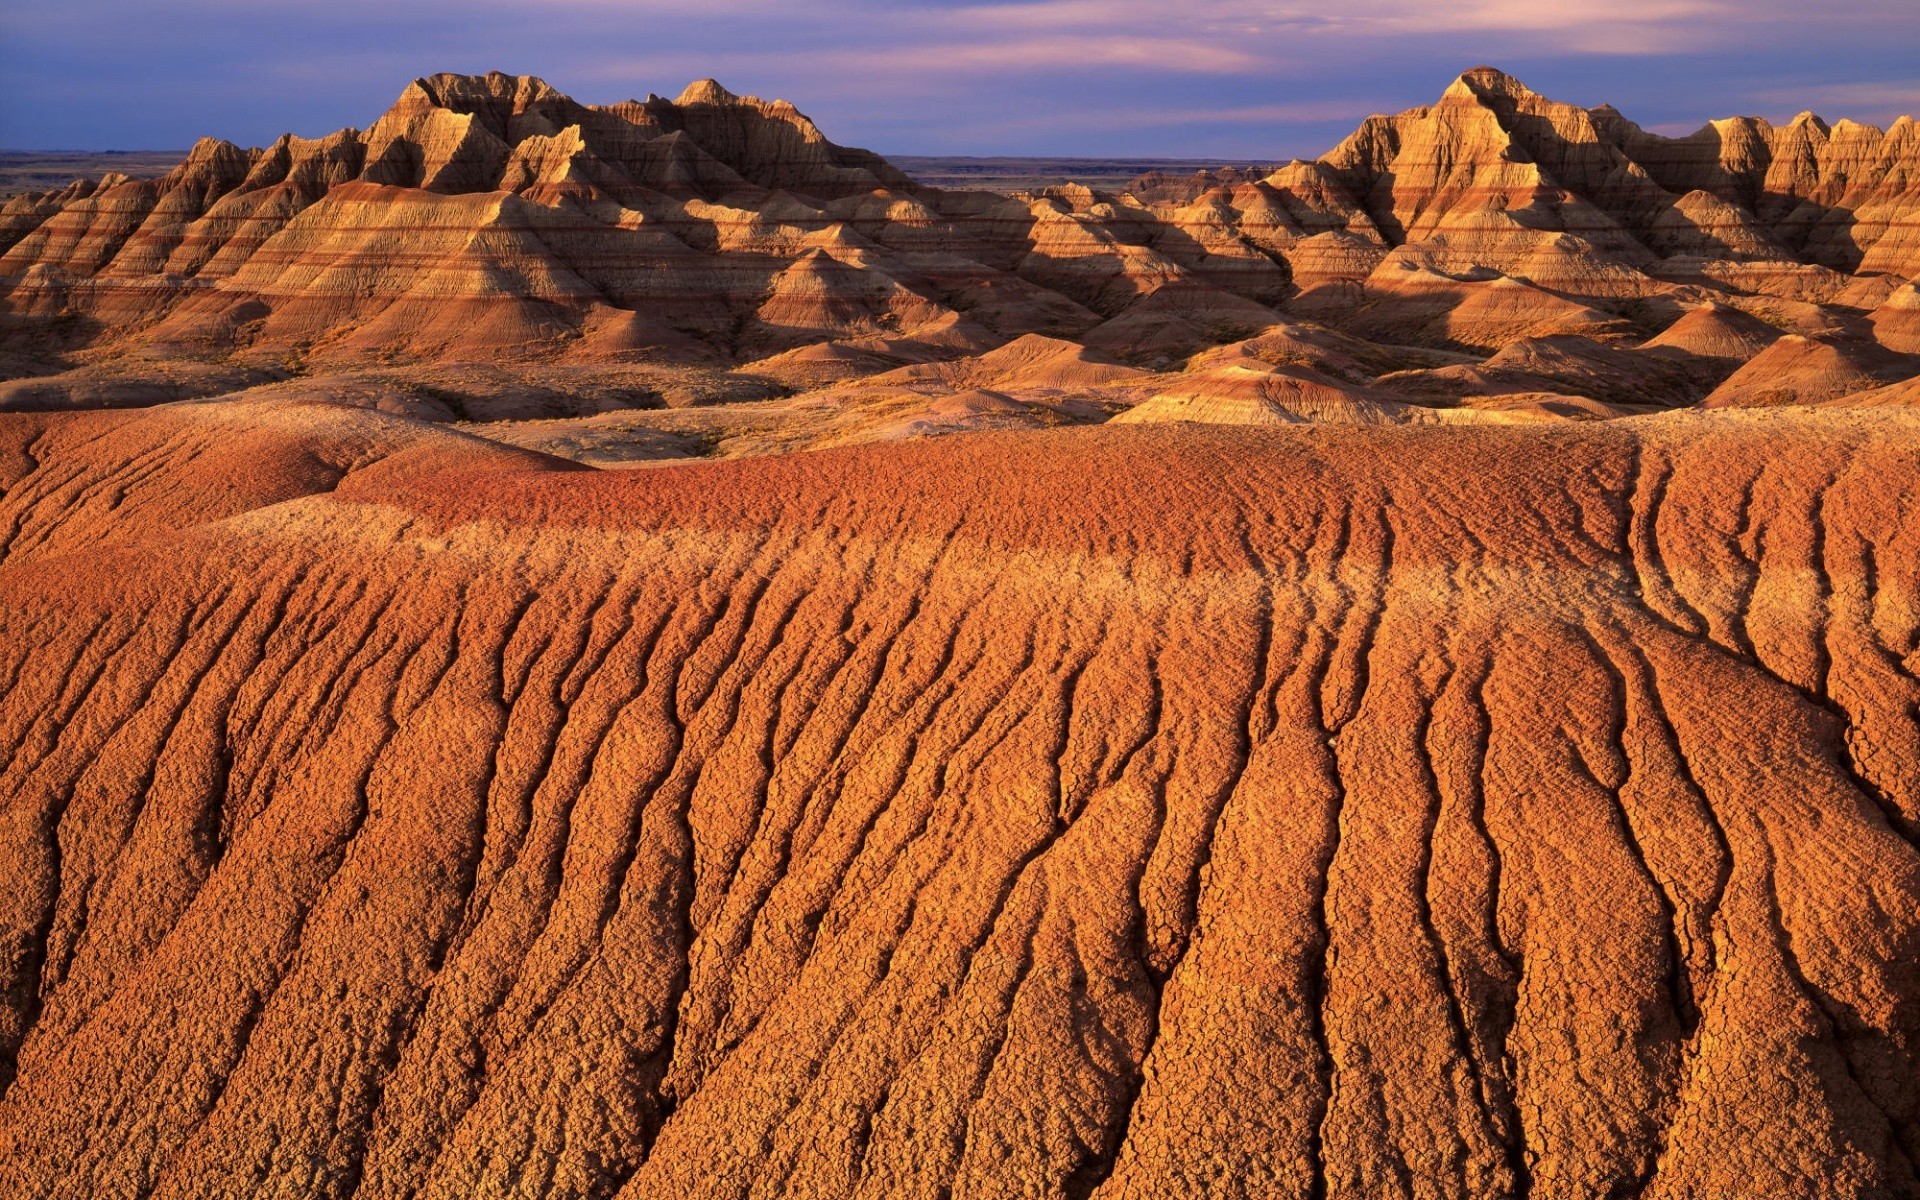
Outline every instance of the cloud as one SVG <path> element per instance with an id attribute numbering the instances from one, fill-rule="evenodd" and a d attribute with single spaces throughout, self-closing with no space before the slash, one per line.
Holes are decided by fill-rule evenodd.
<path id="1" fill-rule="evenodd" d="M 1218 108 L 1167 108 L 1061 104 L 1042 112 L 1031 112 L 979 123 L 972 131 L 978 136 L 1022 136 L 1066 124 L 1085 133 L 1137 135 L 1142 131 L 1211 129 L 1240 127 L 1277 128 L 1300 123 L 1330 123 L 1349 128 L 1374 111 L 1365 102 L 1350 99 Z M 1280 161 L 1293 155 L 1266 155 L 1269 160 Z"/>
<path id="2" fill-rule="evenodd" d="M 1263 63 L 1258 56 L 1230 47 L 1197 40 L 1165 40 L 1142 36 L 1105 35 L 1097 36 L 1056 36 L 924 45 L 886 45 L 827 52 L 814 59 L 819 66 L 864 71 L 891 77 L 937 75 L 960 76 L 1005 76 L 1040 70 L 1085 72 L 1124 67 L 1183 73 L 1240 73 L 1258 69 Z"/>
<path id="3" fill-rule="evenodd" d="M 1835 118 L 1848 117 L 1861 120 L 1883 121 L 1902 115 L 1920 115 L 1920 85 L 1910 80 L 1892 81 L 1857 81 L 1823 84 L 1800 88 L 1770 88 L 1752 94 L 1770 115 L 1788 116 L 1810 109 Z"/>
<path id="4" fill-rule="evenodd" d="M 676 91 L 690 79 L 714 75 L 738 91 L 790 98 L 837 138 L 898 150 L 1276 157 L 1322 151 L 1361 115 L 1429 102 L 1463 68 L 1485 62 L 1508 69 L 1545 93 L 1587 105 L 1610 99 L 1642 123 L 1686 126 L 1757 105 L 1790 112 L 1809 106 L 1879 119 L 1908 102 L 1920 27 L 1902 0 L 1498 0 L 1222 0 L 1174 5 L 1162 0 L 541 0 L 196 0 L 62 0 L 59 4 L 0 0 L 0 145 L 183 146 L 203 132 L 260 144 L 287 127 L 306 134 L 371 121 L 411 77 L 437 70 L 500 70 L 536 73 L 589 102 Z"/>

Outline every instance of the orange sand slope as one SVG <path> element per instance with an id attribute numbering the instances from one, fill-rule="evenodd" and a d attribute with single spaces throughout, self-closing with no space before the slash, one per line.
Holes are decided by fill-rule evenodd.
<path id="1" fill-rule="evenodd" d="M 605 475 L 400 418 L 319 405 L 231 403 L 0 420 L 0 1196 L 319 1196 L 1899 1196 L 1920 1188 L 1920 593 L 1920 428 L 1901 406 L 1685 413 L 1584 426 L 1134 427 L 999 434 Z"/>

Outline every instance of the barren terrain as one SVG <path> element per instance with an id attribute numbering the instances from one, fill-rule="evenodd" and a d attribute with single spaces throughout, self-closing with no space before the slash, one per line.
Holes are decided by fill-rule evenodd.
<path id="1" fill-rule="evenodd" d="M 623 475 L 587 472 L 404 421 L 321 406 L 226 405 L 8 422 L 0 654 L 5 833 L 4 1195 L 550 1195 L 1904 1195 L 1920 1145 L 1916 550 L 1920 447 L 1904 414 L 1718 414 L 1544 430 L 1125 430 L 991 435 Z"/>
<path id="2" fill-rule="evenodd" d="M 0 1197 L 703 1197 L 1893 1198 L 1920 1195 L 1920 313 L 1915 127 L 1733 120 L 1671 140 L 1478 69 L 1432 107 L 1374 120 L 1319 162 L 1008 195 L 934 189 L 826 138 L 793 108 L 698 83 L 679 98 L 586 107 L 525 76 L 422 78 L 370 129 L 251 151 L 209 141 L 161 180 L 86 181 L 0 210 L 0 887 Z"/>

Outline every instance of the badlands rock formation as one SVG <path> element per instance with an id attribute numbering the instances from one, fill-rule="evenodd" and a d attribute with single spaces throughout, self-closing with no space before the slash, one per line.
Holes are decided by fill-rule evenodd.
<path id="1" fill-rule="evenodd" d="M 1699 413 L 1562 428 L 1118 428 L 946 439 L 645 472 L 598 473 L 408 420 L 320 404 L 238 403 L 0 418 L 0 967 L 0 1196 L 1429 1196 L 1912 1196 L 1920 1144 L 1920 540 L 1916 426 L 1905 410 Z"/>
<path id="2" fill-rule="evenodd" d="M 507 417 L 596 421 L 545 440 L 595 462 L 671 449 L 728 455 L 991 426 L 1098 420 L 1160 396 L 1138 416 L 1270 414 L 1216 358 L 1240 342 L 1342 344 L 1329 386 L 1363 389 L 1366 403 L 1293 405 L 1317 420 L 1432 422 L 1436 410 L 1591 416 L 1692 404 L 1826 403 L 1920 375 L 1920 138 L 1906 119 L 1885 130 L 1805 116 L 1779 128 L 1755 119 L 1721 120 L 1679 140 L 1646 133 L 1615 110 L 1555 103 L 1494 69 L 1465 73 L 1434 105 L 1370 120 L 1319 161 L 1141 178 L 1126 192 L 1067 185 L 1013 195 L 922 187 L 875 155 L 835 145 L 790 104 L 738 97 L 709 80 L 669 99 L 583 106 L 531 76 L 439 76 L 418 80 L 369 128 L 249 150 L 209 139 L 163 179 L 110 178 L 10 200 L 0 211 L 0 375 L 0 409 L 128 406 L 233 393 L 294 378 L 294 393 L 456 421 Z M 949 404 L 945 380 L 984 373 L 968 364 L 1034 337 L 1084 346 L 1092 365 Z M 750 410 L 616 422 L 607 414 L 678 407 L 672 397 L 748 395 L 776 400 Z M 529 401 L 505 408 L 472 364 L 514 365 Z M 615 404 L 592 382 L 614 368 L 642 368 L 649 382 Z M 1312 354 L 1268 366 L 1325 372 Z M 1119 387 L 1115 365 L 1142 372 Z M 1767 349 L 1783 333 L 1809 341 Z"/>
<path id="3" fill-rule="evenodd" d="M 7 202 L 0 231 L 0 1197 L 1060 1198 L 1883 1200 L 1920 1191 L 1920 212 L 1914 127 L 1732 120 L 1671 140 L 1480 69 L 1428 108 L 1372 120 L 1323 160 L 1105 190 L 937 191 L 830 140 L 795 110 L 698 83 L 676 99 L 587 107 L 525 76 L 423 78 L 369 129 L 249 150 L 210 140 L 161 180 L 103 179 Z"/>
<path id="4" fill-rule="evenodd" d="M 595 108 L 579 105 L 535 78 L 496 76 L 419 79 L 365 134 L 350 129 L 317 141 L 287 138 L 262 151 L 204 140 L 174 173 L 153 182 L 114 181 L 10 201 L 1 217 L 8 308 L 24 329 L 72 346 L 131 334 L 140 345 L 200 354 L 296 355 L 303 363 L 459 355 L 740 361 L 829 340 L 877 339 L 898 361 L 984 348 L 1029 332 L 1084 333 L 1158 287 L 1177 282 L 1200 297 L 1224 281 L 1251 295 L 1277 300 L 1289 289 L 1285 265 L 1234 244 L 1215 253 L 1165 229 L 1137 204 L 1130 223 L 1083 191 L 1022 202 L 984 193 L 931 193 L 872 154 L 835 146 L 789 104 L 738 98 L 709 80 L 678 97 Z M 1270 311 L 1242 300 L 1257 325 Z"/>
<path id="5" fill-rule="evenodd" d="M 1883 130 L 1845 121 L 1831 127 L 1809 112 L 1782 129 L 1752 118 L 1713 122 L 1684 139 L 1648 134 L 1609 106 L 1589 110 L 1549 100 L 1499 71 L 1480 67 L 1461 76 L 1433 106 L 1373 118 L 1317 163 L 1294 163 L 1262 181 L 1202 179 L 1190 205 L 1215 209 L 1228 224 L 1288 249 L 1306 238 L 1337 230 L 1389 251 L 1413 242 L 1423 248 L 1408 261 L 1526 272 L 1535 280 L 1599 294 L 1646 287 L 1639 275 L 1684 279 L 1715 262 L 1734 279 L 1758 279 L 1762 263 L 1810 280 L 1822 277 L 1806 267 L 1910 276 L 1920 272 L 1920 200 L 1913 181 L 1920 166 L 1920 137 L 1908 117 Z M 1156 198 L 1170 199 L 1165 180 L 1156 178 Z"/>

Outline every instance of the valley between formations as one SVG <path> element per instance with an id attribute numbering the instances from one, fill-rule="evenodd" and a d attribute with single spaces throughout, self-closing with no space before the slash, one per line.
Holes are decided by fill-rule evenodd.
<path id="1" fill-rule="evenodd" d="M 422 78 L 371 129 L 249 150 L 209 140 L 161 179 L 83 181 L 0 209 L 0 1196 L 697 1197 L 1899 1198 L 1920 1195 L 1920 136 L 1913 127 L 1728 119 L 1673 140 L 1479 68 L 1430 107 L 1372 120 L 1318 162 L 1023 193 L 934 190 L 827 138 L 796 110 L 699 83 L 678 98 L 587 107 L 526 76 Z"/>

